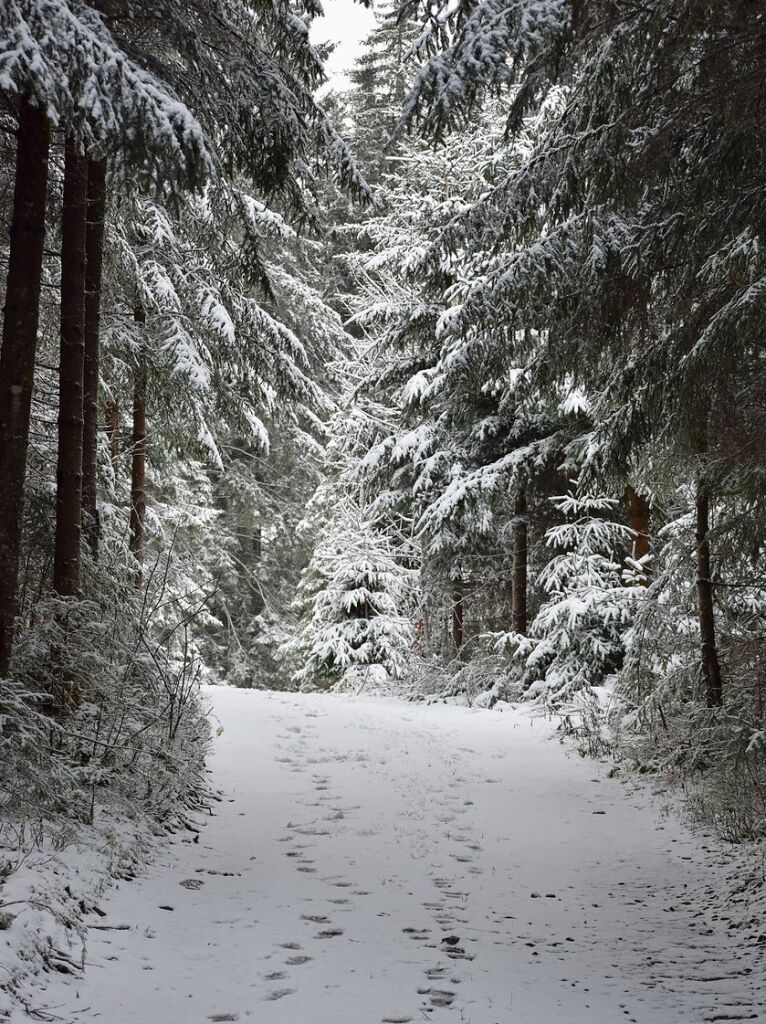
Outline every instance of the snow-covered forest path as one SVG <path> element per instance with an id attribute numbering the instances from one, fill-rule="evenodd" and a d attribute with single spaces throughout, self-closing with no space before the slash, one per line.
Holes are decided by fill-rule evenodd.
<path id="1" fill-rule="evenodd" d="M 39 996 L 59 1019 L 127 1024 L 183 1024 L 251 1020 L 260 1024 L 373 1024 L 429 1021 L 474 1024 L 612 1024 L 624 1020 L 642 1024 L 761 1019 L 765 978 L 761 950 L 746 941 L 747 897 L 725 914 L 715 911 L 718 890 L 726 887 L 720 852 L 667 816 L 647 792 L 636 794 L 549 739 L 551 727 L 520 714 L 378 700 L 221 690 L 212 695 L 224 731 L 214 744 L 213 781 L 225 796 L 198 836 L 180 835 L 144 879 L 123 883 L 102 903 L 107 915 L 91 935 L 85 979 L 55 978 Z"/>

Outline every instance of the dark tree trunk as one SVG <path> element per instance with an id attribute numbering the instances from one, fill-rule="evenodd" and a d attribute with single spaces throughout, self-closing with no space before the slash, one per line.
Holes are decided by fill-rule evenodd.
<path id="1" fill-rule="evenodd" d="M 252 536 L 252 549 L 253 557 L 256 562 L 260 561 L 262 556 L 262 526 L 260 521 L 254 525 Z"/>
<path id="2" fill-rule="evenodd" d="M 0 676 L 7 675 L 16 614 L 24 500 L 24 491 L 37 336 L 46 215 L 50 126 L 44 112 L 21 99 L 18 128 L 14 195 L 0 362 Z"/>
<path id="3" fill-rule="evenodd" d="M 464 654 L 464 599 L 462 583 L 456 581 L 453 585 L 452 598 L 452 640 L 454 655 L 458 659 L 463 660 Z"/>
<path id="4" fill-rule="evenodd" d="M 139 360 L 136 368 L 134 382 L 131 482 L 130 548 L 140 566 L 143 562 L 144 550 L 144 528 L 146 505 L 146 413 L 147 391 L 147 369 L 144 342 L 142 338 L 139 354 Z M 146 316 L 142 306 L 136 305 L 135 320 L 141 326 L 145 325 Z M 141 581 L 139 573 L 139 586 Z"/>
<path id="5" fill-rule="evenodd" d="M 75 141 L 70 137 L 66 140 L 62 225 L 61 262 L 61 346 L 60 357 L 55 551 L 54 556 L 54 589 L 62 596 L 76 596 L 80 588 L 80 553 L 82 510 L 83 416 L 83 392 L 85 349 L 84 326 L 85 294 L 85 258 L 87 179 L 87 160 L 78 150 Z"/>
<path id="6" fill-rule="evenodd" d="M 87 191 L 85 310 L 84 333 L 85 339 L 82 497 L 84 530 L 94 561 L 98 558 L 100 531 L 97 497 L 97 474 L 99 387 L 100 319 L 106 193 L 106 159 L 87 161 Z"/>
<path id="7" fill-rule="evenodd" d="M 514 509 L 513 558 L 512 617 L 512 631 L 526 636 L 527 628 L 527 585 L 528 563 L 528 527 L 526 494 L 523 490 L 516 498 Z"/>
<path id="8" fill-rule="evenodd" d="M 709 537 L 709 496 L 705 484 L 699 483 L 697 488 L 696 514 L 697 591 L 703 673 L 706 686 L 706 697 L 709 708 L 721 706 L 723 693 L 722 680 L 716 645 L 714 608 Z"/>
<path id="9" fill-rule="evenodd" d="M 650 547 L 650 508 L 646 499 L 631 486 L 626 487 L 626 495 L 628 502 L 628 509 L 629 525 L 633 533 L 631 556 L 633 561 L 639 561 L 649 553 Z M 640 584 L 646 585 L 648 571 L 645 567 Z"/>

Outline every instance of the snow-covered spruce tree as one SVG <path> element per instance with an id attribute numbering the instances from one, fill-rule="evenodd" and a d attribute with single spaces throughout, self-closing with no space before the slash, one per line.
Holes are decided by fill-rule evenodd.
<path id="1" fill-rule="evenodd" d="M 310 562 L 300 583 L 297 601 L 303 619 L 297 634 L 287 645 L 285 653 L 301 665 L 293 676 L 293 682 L 303 688 L 360 688 L 366 685 L 377 687 L 403 678 L 412 647 L 413 635 L 409 617 L 411 574 L 398 563 L 385 536 L 376 530 L 373 519 L 350 499 L 334 506 L 330 519 L 321 531 Z"/>
<path id="2" fill-rule="evenodd" d="M 498 646 L 511 657 L 510 689 L 544 701 L 560 709 L 580 691 L 603 685 L 610 677 L 613 681 L 622 666 L 625 652 L 625 637 L 646 590 L 636 584 L 625 564 L 625 553 L 631 549 L 631 529 L 618 520 L 616 499 L 571 493 L 551 500 L 565 521 L 548 529 L 545 541 L 554 553 L 537 578 L 546 596 L 526 635 L 510 632 L 498 638 Z"/>
<path id="3" fill-rule="evenodd" d="M 297 239 L 283 220 L 240 191 L 236 197 L 249 214 L 244 223 L 213 216 L 221 197 L 210 196 L 178 221 L 143 200 L 149 220 L 132 214 L 126 219 L 132 235 L 124 234 L 114 249 L 123 254 L 118 270 L 138 265 L 147 316 L 140 335 L 149 381 L 150 415 L 163 429 L 150 443 L 149 477 L 154 515 L 164 506 L 168 511 L 184 499 L 192 506 L 214 505 L 204 538 L 195 527 L 182 541 L 187 578 L 205 579 L 210 598 L 200 636 L 211 666 L 243 685 L 275 684 L 274 648 L 284 639 L 285 619 L 306 553 L 288 540 L 320 478 L 322 422 L 332 407 L 327 391 L 332 385 L 330 366 L 346 339 L 338 317 L 318 294 L 319 278 L 311 262 L 317 246 Z M 137 342 L 129 286 L 114 309 L 107 339 L 114 399 L 127 405 Z M 248 283 L 256 279 L 241 251 L 241 237 L 255 237 L 262 280 L 259 294 Z M 190 457 L 209 468 L 200 478 L 199 468 L 184 482 L 185 466 Z M 202 485 L 199 494 L 187 487 L 192 476 Z M 157 524 L 148 521 L 148 530 L 158 541 Z"/>
<path id="4" fill-rule="evenodd" d="M 746 5 L 708 5 L 696 0 L 653 1 L 634 8 L 619 4 L 486 0 L 439 7 L 411 4 L 423 14 L 422 55 L 426 58 L 405 106 L 405 122 L 417 121 L 437 138 L 471 118 L 486 95 L 507 87 L 512 100 L 507 128 L 516 137 L 529 116 L 548 108 L 547 126 L 520 163 L 451 221 L 434 249 L 434 264 L 447 252 L 486 251 L 495 254 L 495 265 L 466 277 L 448 327 L 459 337 L 498 321 L 536 324 L 542 344 L 529 364 L 536 386 L 545 389 L 570 379 L 589 396 L 594 435 L 581 463 L 588 486 L 599 492 L 641 479 L 644 495 L 652 495 L 652 532 L 662 532 L 665 508 L 689 533 L 673 530 L 652 564 L 657 581 L 678 564 L 695 577 L 697 652 L 688 660 L 686 639 L 668 634 L 663 663 L 672 666 L 673 699 L 661 705 L 666 723 L 706 705 L 726 708 L 695 733 L 710 749 L 704 762 L 732 766 L 738 738 L 763 722 L 755 654 L 766 642 L 764 634 L 750 635 L 748 668 L 744 669 L 739 639 L 755 621 L 746 609 L 759 603 L 758 561 L 764 542 L 762 518 L 747 511 L 763 500 L 766 379 L 759 339 L 764 327 L 764 137 L 758 117 L 757 88 L 766 60 L 763 35 L 753 31 L 753 11 Z M 688 590 L 670 588 L 656 614 L 687 622 Z M 724 608 L 733 591 L 732 626 Z M 650 671 L 646 682 L 662 686 Z"/>
<path id="5" fill-rule="evenodd" d="M 66 126 L 70 158 L 65 243 L 73 251 L 64 262 L 62 289 L 63 383 L 82 374 L 85 345 L 73 340 L 84 336 L 84 275 L 78 271 L 85 258 L 77 253 L 84 243 L 88 162 L 82 154 L 87 150 L 98 162 L 115 150 L 137 159 L 148 180 L 191 184 L 213 168 L 213 160 L 201 128 L 186 108 L 151 74 L 128 59 L 88 5 L 70 5 L 60 0 L 13 0 L 0 11 L 0 88 L 7 97 L 19 128 L 2 349 L 0 356 L 4 384 L 0 395 L 0 474 L 5 481 L 0 532 L 0 671 L 7 670 L 16 611 L 25 472 L 47 207 L 48 155 L 51 124 Z M 73 509 L 75 488 L 70 499 L 62 502 L 58 514 L 62 525 L 59 543 L 69 545 L 66 559 L 60 549 L 59 570 L 67 562 L 73 581 L 77 576 L 79 508 Z M 73 478 L 76 451 L 68 452 L 68 441 L 77 446 L 77 420 L 67 413 L 63 420 L 60 471 L 64 482 Z"/>
<path id="6" fill-rule="evenodd" d="M 0 792 L 11 825 L 32 816 L 54 827 L 104 822 L 113 815 L 149 813 L 171 823 L 184 802 L 197 800 L 207 728 L 197 694 L 202 654 L 210 654 L 210 636 L 221 629 L 222 570 L 236 570 L 243 508 L 254 534 L 262 511 L 264 544 L 285 533 L 278 492 L 309 438 L 320 435 L 329 406 L 313 374 L 344 337 L 337 317 L 322 302 L 309 250 L 288 225 L 290 218 L 303 226 L 315 219 L 314 176 L 324 169 L 358 194 L 365 189 L 342 143 L 311 96 L 321 67 L 293 13 L 235 4 L 198 4 L 195 10 L 211 16 L 205 30 L 175 39 L 171 16 L 129 29 L 116 21 L 139 8 L 47 0 L 15 0 L 1 9 L 0 81 L 3 125 L 11 134 L 29 114 L 43 129 L 6 156 L 16 158 L 19 202 L 8 206 L 8 221 L 28 215 L 11 239 L 15 278 L 31 287 L 6 289 L 5 329 L 20 329 L 27 420 L 0 423 L 26 444 L 1 450 L 16 460 L 8 476 L 26 499 L 24 517 L 18 500 L 2 523 L 17 539 L 16 642 L 0 697 Z M 70 479 L 96 454 L 98 545 L 70 545 L 81 561 L 69 597 L 51 596 L 55 484 L 59 312 L 57 292 L 69 230 L 58 217 L 63 184 L 73 183 L 60 157 L 64 141 L 82 165 L 107 162 L 103 279 L 83 277 L 67 293 L 78 318 L 76 336 L 87 326 L 88 295 L 98 295 L 99 390 L 94 395 L 92 366 L 85 402 L 104 403 L 105 434 L 87 456 L 76 435 L 68 447 Z M 77 226 L 92 271 L 98 261 L 88 253 L 89 207 L 79 192 Z M 248 479 L 224 477 L 239 449 L 257 468 Z M 209 33 L 226 7 L 226 64 L 214 56 L 223 36 Z M 257 474 L 270 463 L 269 430 L 280 432 L 272 480 Z M 237 491 L 237 512 L 227 520 L 220 495 Z M 69 383 L 86 385 L 83 352 Z M 206 61 L 192 59 L 196 33 L 208 49 Z M 230 100 L 218 109 L 205 98 L 216 92 Z M 72 422 L 94 410 L 70 404 Z M 36 243 L 18 262 L 17 240 Z M 297 481 L 298 504 L 315 482 Z M 69 524 L 89 526 L 74 514 Z M 260 130 L 263 146 L 251 145 Z"/>
<path id="7" fill-rule="evenodd" d="M 595 396 L 593 414 L 601 440 L 596 468 L 627 467 L 637 447 L 648 444 L 673 459 L 695 488 L 700 644 L 710 705 L 720 704 L 722 693 L 710 572 L 710 515 L 723 489 L 747 495 L 762 491 L 762 461 L 748 453 L 762 448 L 764 375 L 756 339 L 763 327 L 763 250 L 757 241 L 765 213 L 750 197 L 763 195 L 763 134 L 758 127 L 753 84 L 765 62 L 763 38 L 752 34 L 749 15 L 739 4 L 711 7 L 696 0 L 647 3 L 638 10 L 597 3 L 528 3 L 517 0 L 488 0 L 425 13 L 424 49 L 430 52 L 406 104 L 406 118 L 421 117 L 427 130 L 436 134 L 461 121 L 485 92 L 506 84 L 515 86 L 508 128 L 518 132 L 526 115 L 557 97 L 555 116 L 518 171 L 509 174 L 450 226 L 449 245 L 487 248 L 503 254 L 496 267 L 467 287 L 451 322 L 454 330 L 506 318 L 533 317 L 547 339 L 535 362 L 541 382 L 570 374 Z"/>
<path id="8" fill-rule="evenodd" d="M 477 634 L 509 626 L 512 617 L 523 632 L 527 615 L 528 525 L 532 517 L 541 539 L 548 516 L 545 491 L 561 489 L 566 478 L 555 480 L 567 448 L 583 425 L 582 408 L 570 386 L 563 385 L 547 396 L 530 386 L 524 362 L 529 356 L 534 330 L 509 331 L 501 322 L 458 338 L 448 330 L 451 305 L 466 275 L 491 259 L 486 253 L 435 251 L 441 232 L 472 198 L 479 197 L 506 167 L 518 163 L 528 142 L 508 148 L 503 141 L 503 110 L 497 106 L 488 110 L 473 130 L 449 136 L 437 153 L 422 144 L 400 142 L 390 169 L 376 190 L 374 207 L 364 220 L 359 247 L 347 257 L 356 285 L 356 321 L 366 333 L 369 389 L 385 396 L 393 415 L 394 431 L 379 439 L 360 462 L 359 473 L 378 510 L 398 509 L 415 522 L 423 544 L 423 617 L 430 646 L 450 657 L 466 658 L 477 645 Z M 538 128 L 529 124 L 530 138 Z"/>
<path id="9" fill-rule="evenodd" d="M 724 709 L 709 709 L 706 700 L 706 681 L 699 662 L 699 630 L 697 614 L 693 497 L 687 484 L 664 495 L 665 514 L 655 533 L 652 566 L 644 599 L 637 604 L 635 623 L 625 636 L 626 658 L 617 681 L 609 719 L 622 753 L 642 771 L 662 771 L 682 780 L 695 815 L 706 824 L 712 823 L 725 839 L 733 841 L 761 836 L 766 832 L 764 733 L 763 707 L 766 696 L 763 655 L 766 601 L 762 575 L 752 556 L 752 523 L 757 517 L 756 506 L 737 497 L 719 502 L 713 536 L 729 546 L 721 560 L 726 564 L 726 577 L 716 576 L 717 631 L 729 688 Z"/>

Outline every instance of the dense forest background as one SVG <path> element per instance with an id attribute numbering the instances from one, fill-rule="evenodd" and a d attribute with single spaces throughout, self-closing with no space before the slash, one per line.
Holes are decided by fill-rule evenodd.
<path id="1" fill-rule="evenodd" d="M 31 820 L 93 822 L 99 807 L 113 799 L 160 818 L 198 799 L 208 725 L 197 693 L 200 680 L 246 687 L 389 690 L 415 698 L 459 697 L 483 705 L 526 699 L 559 713 L 588 753 L 617 755 L 643 772 L 669 772 L 689 783 L 693 810 L 733 841 L 762 835 L 766 826 L 765 319 L 766 133 L 761 109 L 766 68 L 766 13 L 758 0 L 710 4 L 695 0 L 487 0 L 382 8 L 346 90 L 322 91 L 324 48 L 311 46 L 306 26 L 320 11 L 312 0 L 263 4 L 237 0 L 6 0 L 0 11 L 0 237 L 4 304 L 0 388 L 0 803 L 22 846 Z"/>

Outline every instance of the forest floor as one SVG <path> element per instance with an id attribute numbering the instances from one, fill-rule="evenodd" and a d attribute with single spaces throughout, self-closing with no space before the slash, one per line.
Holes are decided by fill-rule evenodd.
<path id="1" fill-rule="evenodd" d="M 766 948 L 758 939 L 758 905 L 751 891 L 732 892 L 740 861 L 708 835 L 690 831 L 663 803 L 670 799 L 608 777 L 606 767 L 580 758 L 552 737 L 553 725 L 511 708 L 490 711 L 371 698 L 268 693 L 217 688 L 209 692 L 223 730 L 215 742 L 211 778 L 224 796 L 196 834 L 179 834 L 142 879 L 120 883 L 100 903 L 107 916 L 93 919 L 84 977 L 48 977 L 33 1001 L 50 1019 L 115 1024 L 185 1024 L 251 1020 L 260 1024 L 375 1024 L 431 1021 L 437 1024 L 649 1024 L 766 1019 Z"/>

